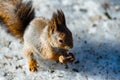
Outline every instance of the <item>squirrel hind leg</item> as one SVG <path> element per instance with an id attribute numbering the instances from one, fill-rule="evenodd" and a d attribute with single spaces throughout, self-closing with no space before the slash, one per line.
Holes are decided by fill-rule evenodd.
<path id="1" fill-rule="evenodd" d="M 27 54 L 28 62 L 29 70 L 33 72 L 37 71 L 38 64 L 36 60 L 34 58 L 33 53 L 27 53 L 28 55 Z"/>
<path id="2" fill-rule="evenodd" d="M 33 59 L 29 61 L 29 70 L 33 72 L 37 71 L 38 64 L 37 64 L 36 60 Z"/>
<path id="3" fill-rule="evenodd" d="M 33 49 L 29 47 L 29 48 L 24 47 L 23 49 L 23 53 L 24 53 L 28 61 L 28 66 L 30 71 L 33 72 L 37 71 L 38 64 L 34 57 L 33 50 Z"/>

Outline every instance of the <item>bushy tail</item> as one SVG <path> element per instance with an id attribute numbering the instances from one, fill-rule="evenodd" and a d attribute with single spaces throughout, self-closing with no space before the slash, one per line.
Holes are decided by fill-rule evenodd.
<path id="1" fill-rule="evenodd" d="M 18 16 L 20 20 L 23 25 L 24 26 L 22 27 L 24 31 L 26 27 L 29 23 L 34 17 L 34 9 L 32 7 L 31 2 L 30 2 L 26 4 L 24 3 L 20 3 L 22 4 L 18 5 L 16 13 L 16 16 Z"/>
<path id="2" fill-rule="evenodd" d="M 9 31 L 15 36 L 19 38 L 23 38 L 23 35 L 25 30 L 27 26 L 34 17 L 34 9 L 32 7 L 32 3 L 31 2 L 25 3 L 21 3 L 20 1 L 20 3 L 15 6 L 14 4 L 13 7 L 15 8 L 12 9 L 11 5 L 7 5 L 3 3 L 2 2 L 2 7 L 1 4 L 0 5 L 1 6 L 0 11 L 0 18 L 5 24 L 8 28 Z"/>

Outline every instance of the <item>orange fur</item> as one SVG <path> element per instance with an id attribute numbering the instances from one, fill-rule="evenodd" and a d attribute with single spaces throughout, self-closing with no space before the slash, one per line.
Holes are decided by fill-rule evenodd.
<path id="1" fill-rule="evenodd" d="M 29 63 L 29 70 L 33 72 L 36 71 L 37 71 L 37 66 L 38 68 L 36 60 L 30 60 Z"/>
<path id="2" fill-rule="evenodd" d="M 34 18 L 34 9 L 32 9 L 32 6 L 28 3 L 22 3 L 22 0 L 0 0 L 0 18 L 5 24 L 10 32 L 15 36 L 21 39 L 25 38 L 24 39 L 24 45 L 23 50 L 25 55 L 28 60 L 29 68 L 30 71 L 36 71 L 37 69 L 37 63 L 34 57 L 34 54 L 37 53 L 44 59 L 53 60 L 58 61 L 65 64 L 74 60 L 74 56 L 67 54 L 67 51 L 73 47 L 73 42 L 72 35 L 71 31 L 67 28 L 64 13 L 63 14 L 62 10 L 58 10 L 55 14 L 54 12 L 53 15 L 51 19 L 50 20 L 43 18 Z M 27 26 L 27 30 L 26 28 Z"/>
<path id="3" fill-rule="evenodd" d="M 74 61 L 74 56 L 70 55 L 72 54 L 67 54 L 67 51 L 73 47 L 73 43 L 72 34 L 70 30 L 68 29 L 66 25 L 64 13 L 63 14 L 62 10 L 58 10 L 57 13 L 53 13 L 53 15 L 51 19 L 49 20 L 42 17 L 43 18 L 36 18 L 31 21 L 30 24 L 24 34 L 24 46 L 23 50 L 27 52 L 25 52 L 27 59 L 28 57 L 29 64 L 31 63 L 33 65 L 34 65 L 37 63 L 33 64 L 30 62 L 33 60 L 36 62 L 34 56 L 35 58 L 34 54 L 36 54 L 36 53 L 44 59 L 49 60 L 59 61 L 61 63 L 66 64 Z M 36 65 L 35 67 L 30 65 L 29 66 L 29 68 L 33 70 L 30 71 L 35 71 L 36 69 Z M 31 46 L 33 47 L 31 50 Z M 33 53 L 32 55 L 30 54 Z"/>

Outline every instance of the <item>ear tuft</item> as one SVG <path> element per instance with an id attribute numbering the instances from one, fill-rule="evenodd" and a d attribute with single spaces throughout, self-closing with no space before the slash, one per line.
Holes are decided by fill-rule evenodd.
<path id="1" fill-rule="evenodd" d="M 56 13 L 54 12 L 51 20 L 55 22 L 57 26 L 58 25 L 65 25 L 66 21 L 65 23 L 65 17 L 63 11 L 61 9 L 56 11 L 58 12 Z"/>
<path id="2" fill-rule="evenodd" d="M 66 22 L 65 21 L 65 17 L 63 12 L 60 8 L 60 10 L 57 10 L 58 23 L 60 24 L 64 24 L 64 26 Z"/>

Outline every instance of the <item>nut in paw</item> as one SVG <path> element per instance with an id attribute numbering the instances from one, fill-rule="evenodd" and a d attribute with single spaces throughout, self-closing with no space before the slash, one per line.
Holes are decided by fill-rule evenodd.
<path id="1" fill-rule="evenodd" d="M 70 54 L 62 55 L 59 57 L 59 62 L 63 64 L 72 63 L 75 59 L 74 55 L 72 53 L 68 53 Z"/>
<path id="2" fill-rule="evenodd" d="M 59 58 L 59 62 L 63 64 L 66 64 L 67 63 L 66 58 L 65 56 L 61 55 Z"/>

